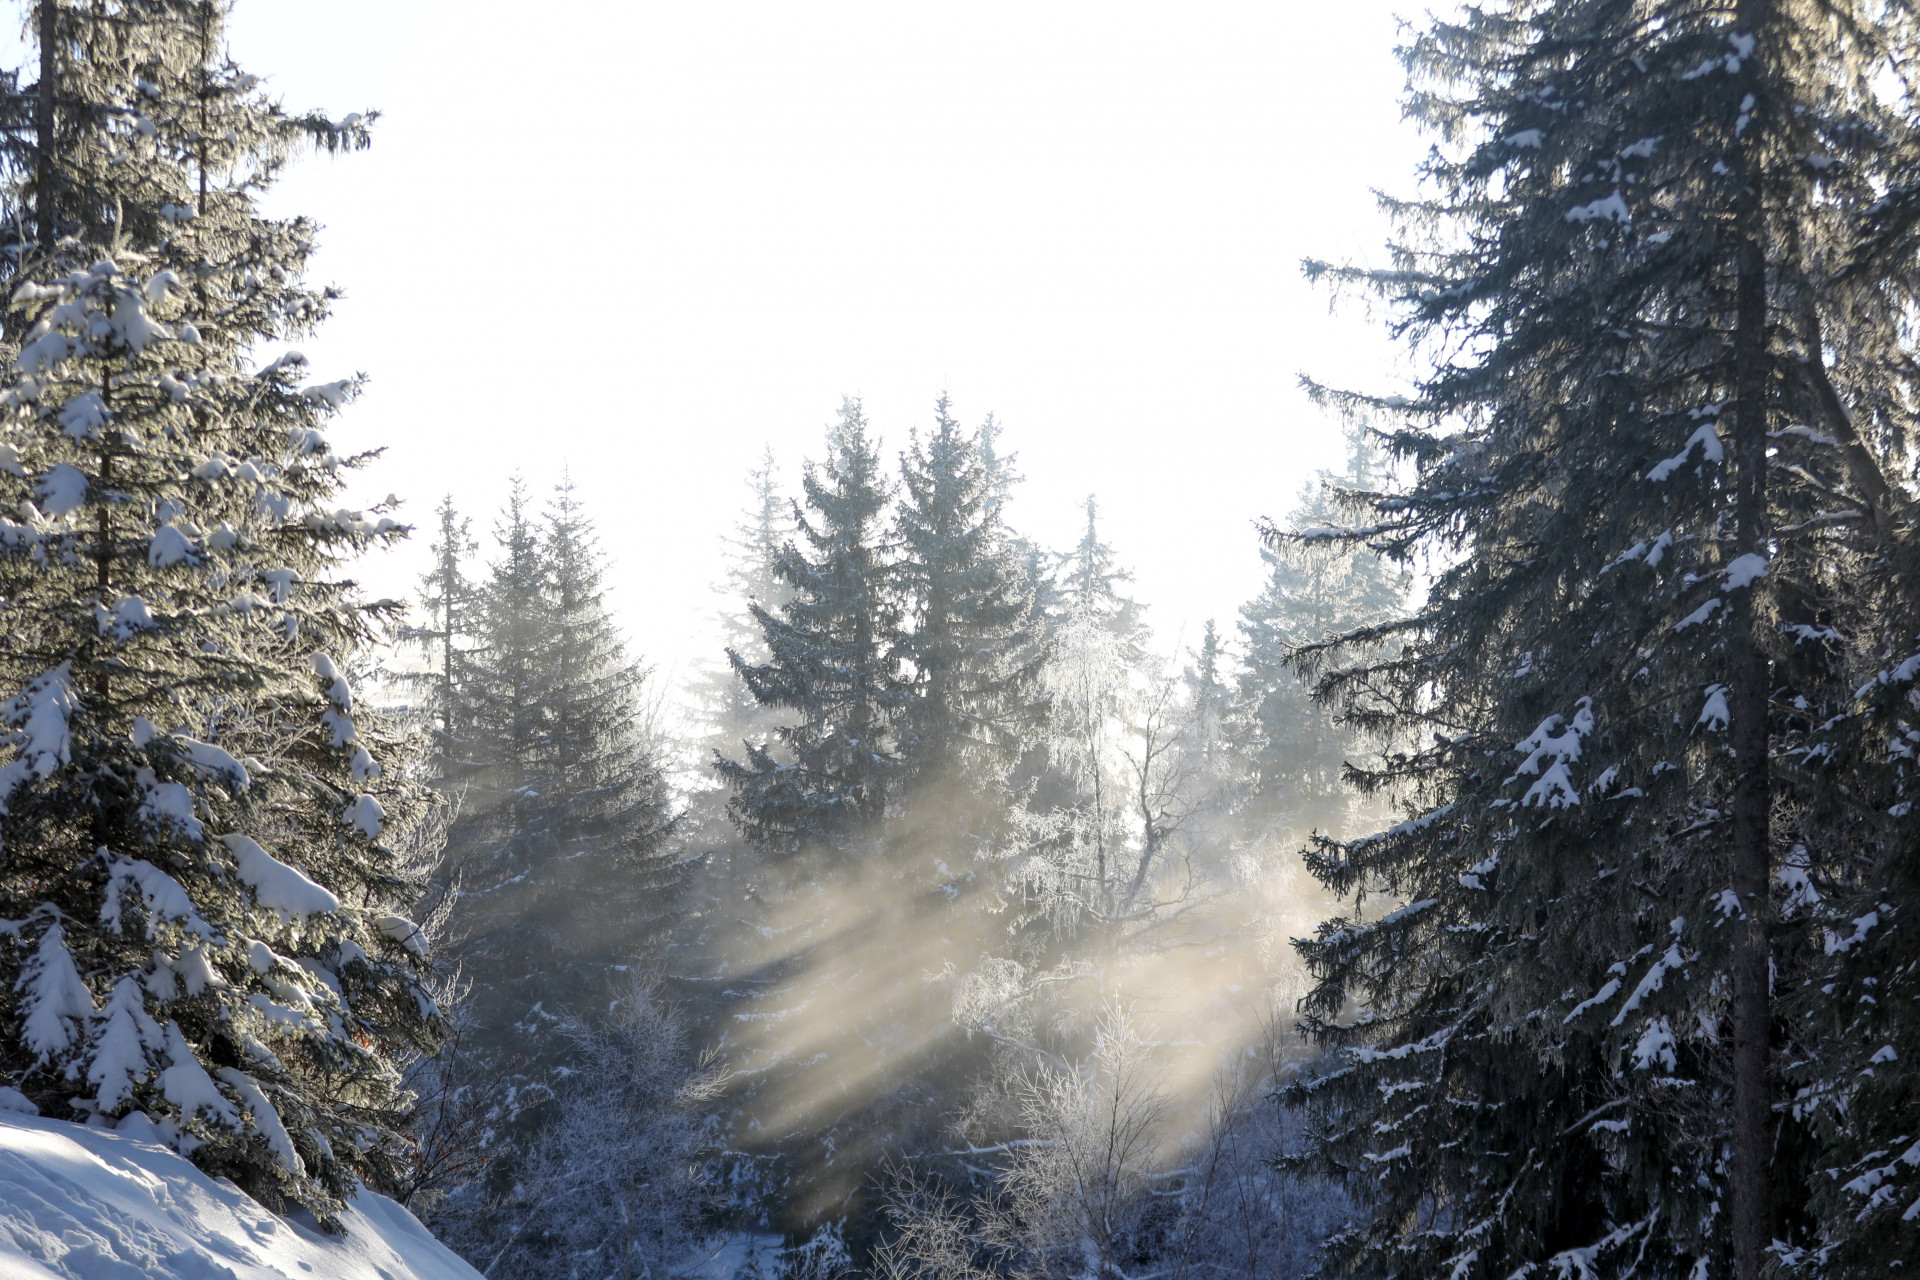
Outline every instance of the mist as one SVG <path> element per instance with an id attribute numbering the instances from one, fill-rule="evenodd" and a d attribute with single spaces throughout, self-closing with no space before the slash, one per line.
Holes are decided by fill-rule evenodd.
<path id="1" fill-rule="evenodd" d="M 1407 572 L 1363 548 L 1329 553 L 1251 539 L 1266 581 L 1231 614 L 1176 649 L 1162 647 L 1096 494 L 1076 502 L 1074 540 L 1054 548 L 1025 532 L 1019 435 L 990 415 L 965 424 L 944 392 L 896 444 L 851 396 L 797 475 L 768 452 L 742 475 L 715 600 L 716 653 L 676 681 L 627 651 L 602 587 L 613 559 L 577 489 L 516 487 L 490 527 L 449 501 L 436 513 L 432 563 L 387 680 L 422 707 L 457 814 L 445 840 L 435 934 L 462 966 L 471 1041 L 445 1077 L 490 1134 L 522 1132 L 496 1159 L 546 1169 L 538 1135 L 595 1103 L 571 1083 L 572 1043 L 638 998 L 617 993 L 601 1014 L 608 974 L 647 974 L 644 1004 L 674 1021 L 701 1126 L 688 1187 L 728 1268 L 940 1270 L 927 1248 L 1046 1255 L 1076 1233 L 1055 1210 L 1101 1215 L 1100 1249 L 1196 1260 L 1214 1248 L 1229 1185 L 1246 1264 L 1302 1266 L 1350 1207 L 1344 1189 L 1274 1168 L 1298 1122 L 1271 1098 L 1316 1056 L 1296 1024 L 1309 984 L 1294 945 L 1343 908 L 1302 861 L 1315 840 L 1360 834 L 1390 811 L 1344 775 L 1377 755 L 1292 657 L 1297 646 L 1391 616 L 1413 588 Z M 533 1268 L 528 1195 L 483 1178 L 441 1189 L 427 1221 L 472 1254 L 499 1248 Z M 1342 465 L 1300 486 L 1285 518 L 1311 527 L 1388 465 L 1371 435 L 1330 429 Z"/>

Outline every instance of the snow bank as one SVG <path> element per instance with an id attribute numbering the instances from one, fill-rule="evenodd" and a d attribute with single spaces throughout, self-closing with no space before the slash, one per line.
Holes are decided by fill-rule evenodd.
<path id="1" fill-rule="evenodd" d="M 440 1244 L 401 1205 L 368 1191 L 358 1195 L 344 1216 L 348 1234 L 331 1238 L 307 1223 L 273 1215 L 225 1180 L 214 1180 L 168 1149 L 119 1134 L 16 1114 L 0 1114 L 0 1280 L 478 1280 L 478 1273 Z"/>

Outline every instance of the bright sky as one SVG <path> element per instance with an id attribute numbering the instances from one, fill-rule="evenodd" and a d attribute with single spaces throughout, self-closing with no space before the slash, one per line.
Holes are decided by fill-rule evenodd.
<path id="1" fill-rule="evenodd" d="M 241 0 L 231 36 L 236 56 L 298 108 L 383 112 L 371 152 L 301 164 L 273 204 L 326 224 L 318 272 L 348 292 L 322 339 L 303 345 L 319 379 L 364 370 L 373 383 L 336 433 L 350 446 L 388 446 L 366 488 L 405 495 L 418 523 L 449 490 L 485 529 L 514 470 L 544 490 L 569 466 L 614 556 L 615 601 L 640 651 L 669 671 L 704 652 L 721 536 L 741 504 L 746 466 L 770 442 L 792 482 L 844 394 L 859 395 L 894 451 L 946 387 L 967 422 L 993 411 L 1027 478 L 1013 515 L 1028 534 L 1069 546 L 1091 491 L 1168 647 L 1213 615 L 1226 623 L 1260 580 L 1253 520 L 1283 513 L 1313 468 L 1335 460 L 1335 426 L 1295 389 L 1299 372 L 1379 386 L 1392 357 L 1361 315 L 1330 317 L 1326 297 L 1298 277 L 1302 256 L 1376 259 L 1384 230 L 1369 188 L 1407 189 L 1421 143 L 1399 119 L 1391 1 L 1141 4 L 1055 0 L 945 4 L 624 0 Z M 367 569 L 379 593 L 406 591 L 426 552 L 424 530 L 412 548 Z"/>

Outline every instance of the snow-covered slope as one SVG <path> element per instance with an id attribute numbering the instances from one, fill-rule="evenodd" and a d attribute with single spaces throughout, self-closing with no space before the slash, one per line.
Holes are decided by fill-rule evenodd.
<path id="1" fill-rule="evenodd" d="M 363 1191 L 346 1213 L 347 1236 L 330 1237 L 307 1225 L 271 1214 L 226 1181 L 215 1181 L 167 1148 L 122 1134 L 17 1114 L 0 1113 L 0 1280 L 354 1280 L 478 1280 L 478 1273 L 440 1244 L 403 1208 L 385 1197 Z"/>

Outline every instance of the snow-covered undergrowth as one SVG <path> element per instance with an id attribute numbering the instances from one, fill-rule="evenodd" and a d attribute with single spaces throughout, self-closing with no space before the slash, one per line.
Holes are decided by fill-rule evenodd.
<path id="1" fill-rule="evenodd" d="M 477 1280 L 478 1273 L 440 1244 L 400 1204 L 364 1191 L 346 1207 L 344 1236 L 326 1236 L 310 1222 L 274 1215 L 228 1182 L 211 1178 L 169 1149 L 122 1134 L 17 1114 L 0 1114 L 0 1280 L 355 1280 Z"/>

